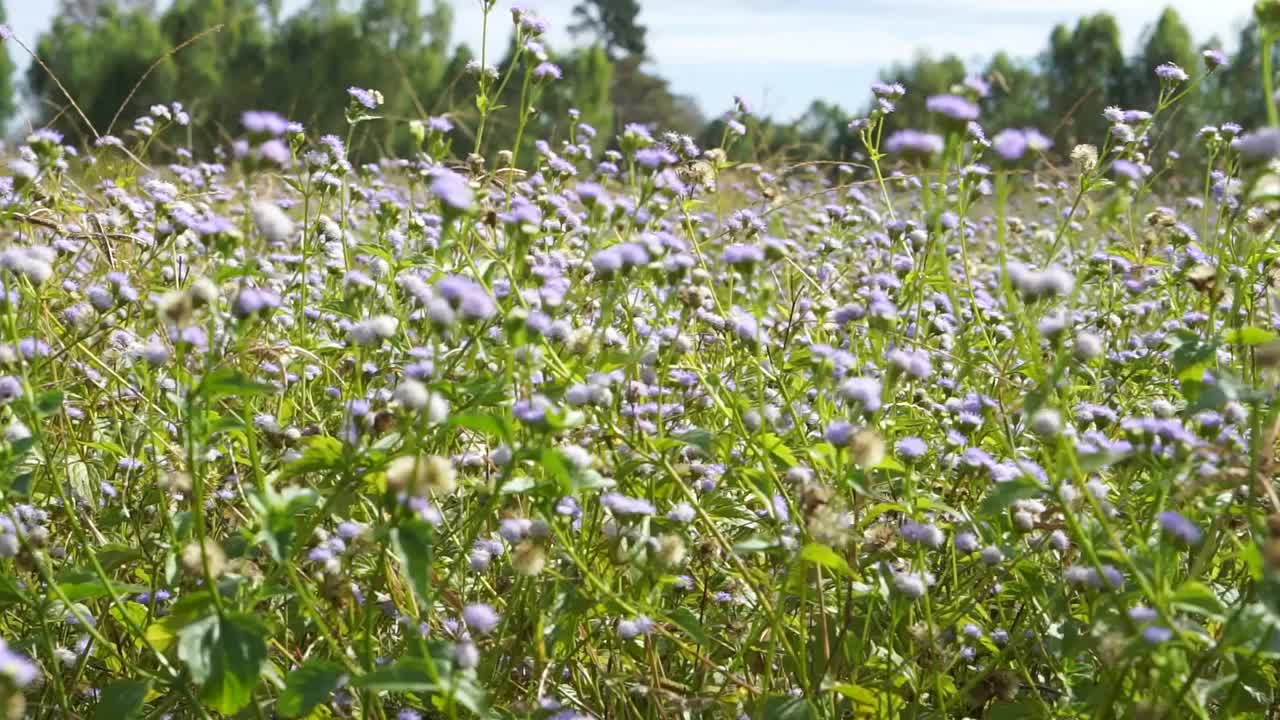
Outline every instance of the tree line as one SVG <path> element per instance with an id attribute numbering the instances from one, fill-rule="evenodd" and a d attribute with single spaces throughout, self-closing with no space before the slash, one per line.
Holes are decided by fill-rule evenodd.
<path id="1" fill-rule="evenodd" d="M 412 141 L 408 120 L 446 115 L 454 126 L 453 149 L 463 155 L 471 150 L 478 49 L 452 43 L 453 15 L 446 0 L 315 0 L 285 17 L 279 0 L 174 0 L 160 11 L 153 0 L 61 0 L 57 17 L 32 48 L 42 63 L 30 62 L 17 89 L 12 85 L 14 44 L 0 58 L 0 121 L 21 113 L 25 124 L 54 127 L 73 141 L 90 142 L 107 133 L 121 134 L 153 105 L 182 100 L 193 119 L 187 140 L 198 149 L 223 146 L 239 133 L 239 114 L 248 109 L 275 109 L 318 133 L 343 133 L 348 86 L 380 89 L 387 102 L 378 112 L 394 122 L 363 125 L 355 150 L 369 156 L 405 150 Z M 1062 150 L 1079 141 L 1098 141 L 1106 131 L 1104 107 L 1147 108 L 1160 92 L 1154 68 L 1167 61 L 1195 71 L 1204 50 L 1222 47 L 1221 38 L 1196 39 L 1175 10 L 1166 7 L 1144 32 L 1136 53 L 1127 55 L 1115 17 L 1101 12 L 1054 28 L 1039 56 L 1019 59 L 998 51 L 980 67 L 952 55 L 919 54 L 910 61 L 885 67 L 879 77 L 908 87 L 891 118 L 892 127 L 929 127 L 925 98 L 976 80 L 984 90 L 982 124 L 992 132 L 1004 127 L 1040 127 Z M 666 80 L 651 71 L 638 0 L 583 0 L 572 10 L 575 47 L 542 49 L 564 76 L 541 91 L 538 113 L 523 138 L 565 135 L 571 122 L 588 122 L 610 138 L 627 123 L 645 123 L 719 143 L 728 118 L 706 119 L 692 99 L 673 93 Z M 1166 123 L 1165 138 L 1193 138 L 1198 126 L 1230 120 L 1249 127 L 1265 120 L 1257 27 L 1252 21 L 1243 27 L 1227 65 L 1196 86 Z M 847 123 L 868 111 L 817 100 L 797 119 L 751 118 L 756 141 L 738 152 L 798 160 L 849 156 L 856 150 Z M 493 113 L 486 148 L 509 147 L 516 133 L 516 117 Z M 511 47 L 487 49 L 486 62 L 504 76 L 518 56 Z M 494 9 L 489 22 L 504 22 L 504 7 Z"/>
<path id="2" fill-rule="evenodd" d="M 42 62 L 30 62 L 17 89 L 8 83 L 13 65 L 0 68 L 0 120 L 8 121 L 18 111 L 25 124 L 54 127 L 72 141 L 93 142 L 102 134 L 120 135 L 153 105 L 182 101 L 192 119 L 189 141 L 198 149 L 221 146 L 240 133 L 239 116 L 247 109 L 271 109 L 304 124 L 309 132 L 341 134 L 346 129 L 347 87 L 380 89 L 386 101 L 378 113 L 393 122 L 363 125 L 353 149 L 367 157 L 405 149 L 412 141 L 407 121 L 445 115 L 455 127 L 454 150 L 466 154 L 474 125 L 478 49 L 452 43 L 452 7 L 443 0 L 362 0 L 355 4 L 338 0 L 313 0 L 296 12 L 282 17 L 280 0 L 175 0 L 161 11 L 152 0 L 62 0 L 52 25 L 31 48 Z M 571 49 L 545 48 L 545 55 L 562 70 L 563 79 L 547 86 L 540 99 L 541 111 L 527 137 L 557 132 L 575 107 L 583 120 L 606 132 L 621 118 L 697 133 L 706 124 L 693 101 L 672 92 L 665 80 L 644 68 L 643 28 L 633 23 L 640 9 L 634 0 L 584 0 L 575 11 L 574 34 L 583 41 Z M 514 135 L 515 119 L 495 112 L 488 132 L 496 148 Z M 511 47 L 488 48 L 487 64 L 504 76 L 516 55 Z M 490 22 L 505 22 L 506 8 L 494 8 Z M 631 6 L 631 30 L 617 8 Z M 12 42 L 2 60 L 18 54 Z"/>
<path id="3" fill-rule="evenodd" d="M 1218 36 L 1197 40 L 1175 9 L 1165 8 L 1142 33 L 1136 53 L 1127 55 L 1115 17 L 1105 12 L 1082 17 L 1073 26 L 1058 24 L 1049 35 L 1045 48 L 1033 58 L 1016 58 L 998 51 L 982 64 L 967 63 L 955 55 L 936 56 L 922 51 L 909 61 L 891 64 L 878 74 L 883 82 L 901 82 L 908 90 L 887 120 L 886 131 L 903 128 L 929 128 L 939 121 L 926 110 L 926 98 L 968 85 L 982 88 L 980 122 L 990 135 L 1003 128 L 1035 127 L 1050 136 L 1058 152 L 1065 154 L 1079 142 L 1101 143 L 1109 127 L 1102 111 L 1108 107 L 1151 110 L 1161 90 L 1154 68 L 1163 63 L 1175 63 L 1194 76 L 1204 74 L 1204 51 L 1220 51 L 1226 44 Z M 1165 150 L 1184 150 L 1202 126 L 1232 121 L 1248 128 L 1265 124 L 1266 114 L 1262 84 L 1260 41 L 1257 23 L 1251 19 L 1243 25 L 1226 61 L 1189 90 L 1172 114 L 1162 119 L 1161 141 Z M 869 114 L 873 101 L 868 91 L 867 105 L 852 112 L 824 100 L 815 100 L 801 117 L 791 122 L 761 122 L 761 129 L 769 151 L 799 160 L 850 156 L 857 141 L 847 130 L 849 120 Z"/>

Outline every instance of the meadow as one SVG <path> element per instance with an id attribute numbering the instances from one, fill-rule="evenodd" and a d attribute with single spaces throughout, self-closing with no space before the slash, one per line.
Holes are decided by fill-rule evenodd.
<path id="1" fill-rule="evenodd" d="M 319 135 L 269 108 L 243 113 L 237 135 L 210 157 L 183 147 L 187 109 L 167 103 L 86 148 L 46 128 L 10 149 L 0 209 L 0 716 L 43 718 L 530 718 L 1274 718 L 1280 697 L 1280 501 L 1276 481 L 1280 413 L 1280 185 L 1268 164 L 1280 154 L 1280 129 L 1219 124 L 1198 131 L 1199 175 L 1171 172 L 1159 131 L 1184 94 L 1224 62 L 1211 51 L 1200 68 L 1160 65 L 1154 106 L 1106 109 L 1107 135 L 1064 149 L 1033 128 L 982 127 L 978 80 L 928 98 L 931 128 L 884 130 L 907 86 L 877 83 L 875 111 L 850 125 L 861 155 L 793 165 L 730 161 L 730 151 L 753 143 L 753 110 L 738 101 L 717 147 L 639 124 L 608 138 L 569 111 L 553 134 L 522 153 L 525 121 L 562 70 L 538 56 L 543 22 L 516 10 L 518 75 L 477 67 L 480 139 L 490 112 L 518 117 L 514 146 L 464 158 L 453 154 L 454 123 L 443 115 L 408 122 L 415 152 L 354 162 L 348 148 L 360 129 L 384 122 L 377 88 L 347 88 L 347 136 Z M 508 82 L 521 89 L 517 107 L 491 106 Z"/>

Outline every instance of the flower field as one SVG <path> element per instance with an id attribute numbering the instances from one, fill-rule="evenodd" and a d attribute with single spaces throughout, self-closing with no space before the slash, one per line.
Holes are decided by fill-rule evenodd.
<path id="1" fill-rule="evenodd" d="M 1199 131 L 1200 175 L 1169 172 L 1159 130 L 1186 90 L 1222 63 L 1210 52 L 1204 70 L 1161 65 L 1155 106 L 1106 109 L 1109 135 L 1065 149 L 1034 128 L 982 128 L 977 82 L 928 99 L 933 128 L 885 131 L 904 86 L 876 84 L 877 109 L 851 126 L 861 154 L 794 166 L 730 161 L 729 151 L 753 142 L 753 112 L 739 100 L 718 147 L 636 124 L 611 135 L 566 112 L 556 133 L 523 150 L 524 119 L 562 70 L 543 60 L 505 78 L 479 67 L 480 138 L 499 87 L 520 85 L 519 125 L 513 148 L 460 158 L 451 148 L 459 129 L 444 115 L 409 122 L 416 152 L 358 161 L 348 149 L 364 128 L 387 122 L 377 89 L 350 88 L 347 136 L 318 135 L 274 110 L 247 111 L 220 152 L 206 158 L 184 148 L 185 107 L 159 104 L 125 131 L 80 148 L 43 129 L 11 151 L 0 201 L 0 716 L 50 718 L 896 718 L 1260 718 L 1276 711 L 1280 646 L 1280 497 L 1276 489 L 1280 354 L 1279 198 L 1267 162 L 1280 154 L 1280 130 L 1217 125 Z M 516 12 L 522 51 L 537 56 L 540 19 Z"/>

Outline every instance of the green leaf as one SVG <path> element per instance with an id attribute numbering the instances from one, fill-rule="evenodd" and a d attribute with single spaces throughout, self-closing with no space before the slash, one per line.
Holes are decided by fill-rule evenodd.
<path id="1" fill-rule="evenodd" d="M 290 486 L 279 492 L 268 486 L 262 493 L 254 492 L 248 496 L 249 503 L 256 516 L 257 523 L 260 528 L 255 538 L 265 543 L 273 559 L 279 562 L 288 557 L 298 525 L 298 516 L 318 503 L 319 494 L 312 489 Z"/>
<path id="2" fill-rule="evenodd" d="M 401 521 L 400 526 L 392 530 L 392 543 L 400 559 L 406 573 L 419 597 L 426 602 L 430 603 L 431 568 L 433 557 L 433 528 L 425 522 L 420 520 Z"/>
<path id="3" fill-rule="evenodd" d="M 22 602 L 23 596 L 15 578 L 5 574 L 0 574 L 0 606 Z"/>
<path id="4" fill-rule="evenodd" d="M 114 618 L 122 623 L 129 624 L 139 627 L 143 626 L 147 620 L 148 612 L 147 606 L 133 601 L 126 601 L 117 605 L 113 605 L 108 609 L 108 613 Z"/>
<path id="5" fill-rule="evenodd" d="M 449 695 L 454 702 L 481 717 L 487 716 L 487 703 L 484 692 L 474 681 L 474 673 L 455 671 L 450 664 L 448 645 L 442 643 L 432 643 L 430 658 L 414 657 L 404 657 L 389 665 L 352 679 L 352 687 L 376 691 L 394 693 L 413 693 Z"/>
<path id="6" fill-rule="evenodd" d="M 1263 399 L 1263 395 L 1235 375 L 1224 370 L 1213 371 L 1214 381 L 1208 385 L 1199 378 L 1183 381 L 1184 394 L 1190 402 L 1186 413 L 1192 414 L 1200 411 L 1220 408 L 1228 402 L 1238 400 L 1245 402 Z"/>
<path id="7" fill-rule="evenodd" d="M 63 392 L 59 390 L 51 390 L 38 396 L 35 401 L 35 408 L 38 413 L 42 415 L 49 415 L 55 412 L 62 406 L 64 398 Z"/>
<path id="8" fill-rule="evenodd" d="M 288 674 L 276 708 L 276 712 L 286 717 L 299 717 L 305 715 L 319 705 L 328 701 L 330 696 L 338 687 L 344 670 L 337 663 L 321 660 L 311 660 Z"/>
<path id="9" fill-rule="evenodd" d="M 1022 410 L 1024 417 L 1028 417 L 1032 415 L 1043 406 L 1048 396 L 1049 391 L 1043 384 L 1039 384 L 1027 394 L 1023 404 Z"/>
<path id="10" fill-rule="evenodd" d="M 1044 491 L 1037 481 L 1024 475 L 1020 475 L 1009 481 L 996 484 L 982 503 L 979 510 L 980 515 L 988 516 L 1001 513 L 1016 501 L 1033 498 L 1038 496 Z"/>
<path id="11" fill-rule="evenodd" d="M 533 489 L 537 485 L 530 476 L 519 476 L 511 478 L 502 484 L 499 491 L 501 495 L 510 495 L 523 493 Z"/>
<path id="12" fill-rule="evenodd" d="M 179 646 L 178 657 L 187 665 L 194 680 L 198 683 L 204 683 L 212 674 L 211 648 L 220 637 L 220 618 L 216 615 L 207 615 L 187 624 L 178 631 Z"/>
<path id="13" fill-rule="evenodd" d="M 906 468 L 895 458 L 892 455 L 886 454 L 880 463 L 875 467 L 878 469 L 885 470 L 889 470 L 897 472 L 905 472 Z"/>
<path id="14" fill-rule="evenodd" d="M 1280 337 L 1276 332 L 1258 327 L 1249 326 L 1231 329 L 1224 333 L 1223 341 L 1227 343 L 1254 346 L 1265 344 Z"/>
<path id="15" fill-rule="evenodd" d="M 211 436 L 225 433 L 242 432 L 246 431 L 248 427 L 243 421 L 233 415 L 223 416 L 212 414 L 208 427 L 208 431 Z"/>
<path id="16" fill-rule="evenodd" d="M 598 472 L 592 469 L 588 469 L 577 472 L 574 476 L 572 482 L 572 492 L 576 495 L 581 493 L 585 490 L 606 489 L 614 486 L 614 481 L 604 477 Z"/>
<path id="17" fill-rule="evenodd" d="M 670 619 L 683 630 L 699 645 L 706 645 L 709 641 L 702 623 L 692 611 L 684 607 L 677 607 L 670 615 Z"/>
<path id="18" fill-rule="evenodd" d="M 764 720 L 808 720 L 819 717 L 816 711 L 806 698 L 778 695 L 774 695 L 765 699 L 764 706 Z"/>
<path id="19" fill-rule="evenodd" d="M 836 553 L 828 546 L 816 543 L 810 543 L 803 548 L 800 554 L 801 558 L 814 564 L 819 565 L 846 576 L 852 576 L 853 574 L 845 558 Z"/>
<path id="20" fill-rule="evenodd" d="M 1207 342 L 1194 332 L 1187 330 L 1180 330 L 1172 333 L 1166 341 L 1172 349 L 1172 358 L 1175 374 L 1194 366 L 1212 362 L 1216 353 L 1216 345 Z"/>
<path id="21" fill-rule="evenodd" d="M 121 583 L 113 583 L 109 586 L 91 573 L 84 571 L 72 571 L 62 575 L 59 579 L 58 587 L 69 602 L 75 602 L 112 596 L 114 590 L 115 596 L 125 595 L 149 591 L 149 587 L 137 584 Z"/>
<path id="22" fill-rule="evenodd" d="M 1241 553 L 1241 559 L 1248 570 L 1250 579 L 1256 582 L 1262 578 L 1264 573 L 1264 562 L 1260 551 L 1258 547 L 1255 543 L 1249 542 L 1244 544 Z"/>
<path id="23" fill-rule="evenodd" d="M 376 256 L 386 261 L 390 265 L 395 265 L 395 258 L 382 246 L 371 243 L 360 243 L 356 248 L 361 252 Z"/>
<path id="24" fill-rule="evenodd" d="M 224 397 L 269 394 L 276 391 L 272 386 L 256 382 L 243 373 L 232 368 L 221 368 L 207 375 L 199 385 L 198 392 L 208 403 Z"/>
<path id="25" fill-rule="evenodd" d="M 765 551 L 778 547 L 778 542 L 760 537 L 752 537 L 737 543 L 733 547 L 734 552 L 741 555 Z"/>
<path id="26" fill-rule="evenodd" d="M 173 643 L 181 629 L 180 617 L 169 616 L 149 625 L 144 632 L 144 638 L 147 644 L 158 652 L 166 652 Z"/>
<path id="27" fill-rule="evenodd" d="M 335 438 L 324 436 L 312 436 L 308 441 L 301 457 L 287 464 L 284 469 L 284 476 L 288 478 L 308 473 L 329 471 L 341 468 L 343 463 L 343 444 Z"/>
<path id="28" fill-rule="evenodd" d="M 1028 701 L 1013 703 L 999 703 L 991 707 L 988 717 L 992 720 L 1024 720 L 1030 718 L 1041 718 L 1045 716 L 1037 704 Z"/>
<path id="29" fill-rule="evenodd" d="M 840 683 L 832 686 L 831 690 L 852 701 L 855 706 L 861 711 L 873 710 L 878 706 L 878 696 L 874 691 L 861 686 L 848 683 Z"/>
<path id="30" fill-rule="evenodd" d="M 201 686 L 200 697 L 208 706 L 223 714 L 235 714 L 250 703 L 267 656 L 266 631 L 257 617 L 242 613 L 231 613 L 221 616 L 207 615 L 183 627 L 178 633 L 178 657 L 188 668 L 194 682 Z"/>
<path id="31" fill-rule="evenodd" d="M 563 455 L 558 449 L 549 447 L 543 449 L 540 456 L 540 463 L 549 478 L 553 479 L 563 494 L 569 494 L 572 490 L 572 481 L 570 475 L 570 467 Z"/>
<path id="32" fill-rule="evenodd" d="M 507 386 L 500 380 L 491 380 L 485 379 L 465 385 L 461 388 L 472 396 L 471 404 L 477 406 L 494 405 L 504 400 L 507 393 Z"/>
<path id="33" fill-rule="evenodd" d="M 449 417 L 449 424 L 456 427 L 463 427 L 488 436 L 504 440 L 509 440 L 511 436 L 511 430 L 510 425 L 505 419 L 495 415 L 478 413 L 465 413 Z"/>
<path id="34" fill-rule="evenodd" d="M 15 497 L 19 497 L 23 498 L 30 497 L 34 483 L 35 475 L 33 472 L 19 472 L 14 476 L 12 484 L 8 487 L 8 493 Z M 1 480 L 0 484 L 4 484 Z"/>
<path id="35" fill-rule="evenodd" d="M 1186 367 L 1176 373 L 1175 378 L 1182 383 L 1193 383 L 1198 385 L 1203 382 L 1204 374 L 1214 366 L 1209 363 L 1200 363 L 1192 365 Z"/>
<path id="36" fill-rule="evenodd" d="M 713 449 L 714 439 L 712 435 L 709 431 L 702 428 L 695 427 L 686 431 L 674 434 L 673 437 L 686 444 L 697 448 L 707 455 L 711 455 Z"/>
<path id="37" fill-rule="evenodd" d="M 758 438 L 761 445 L 786 466 L 791 467 L 798 464 L 797 460 L 792 452 L 783 442 L 778 436 L 772 433 L 765 433 Z"/>
<path id="38" fill-rule="evenodd" d="M 223 265 L 216 270 L 211 279 L 216 283 L 220 285 L 226 281 L 234 278 L 255 277 L 263 275 L 258 269 L 249 265 L 237 266 Z M 285 182 L 290 182 L 287 178 Z M 301 190 L 298 192 L 305 192 Z"/>
<path id="39" fill-rule="evenodd" d="M 1171 599 L 1172 604 L 1176 608 L 1216 619 L 1220 619 L 1224 616 L 1226 609 L 1220 598 L 1208 586 L 1196 581 L 1187 581 L 1176 590 Z"/>
<path id="40" fill-rule="evenodd" d="M 99 700 L 94 710 L 93 720 L 131 720 L 140 716 L 147 696 L 151 688 L 151 680 L 126 680 L 113 682 L 102 689 Z"/>
<path id="41" fill-rule="evenodd" d="M 377 691 L 397 693 L 428 693 L 437 690 L 439 686 L 432 680 L 430 661 L 423 658 L 407 657 L 400 659 L 389 665 L 353 679 L 351 683 L 354 687 Z"/>
<path id="42" fill-rule="evenodd" d="M 104 546 L 96 552 L 98 561 L 104 570 L 108 572 L 127 563 L 133 562 L 143 557 L 143 552 L 139 549 L 116 543 Z"/>

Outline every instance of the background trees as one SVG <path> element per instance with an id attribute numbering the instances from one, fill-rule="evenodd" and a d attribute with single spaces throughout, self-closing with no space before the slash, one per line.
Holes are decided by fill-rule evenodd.
<path id="1" fill-rule="evenodd" d="M 607 56 L 612 60 L 631 55 L 643 57 L 646 51 L 646 30 L 639 22 L 640 6 L 638 0 L 582 0 L 573 9 L 574 24 L 569 27 L 569 31 L 575 38 L 586 35 L 603 48 Z"/>
<path id="2" fill-rule="evenodd" d="M 281 0 L 63 0 L 54 25 L 36 41 L 36 50 L 76 100 L 89 122 L 72 111 L 65 95 L 40 67 L 28 65 L 20 92 L 13 88 L 11 56 L 0 57 L 0 120 L 8 121 L 19 111 L 25 122 L 56 127 L 73 139 L 92 140 L 96 133 L 118 132 L 153 104 L 181 100 L 191 109 L 193 142 L 208 149 L 237 134 L 239 113 L 252 107 L 278 110 L 322 133 L 344 129 L 345 86 L 381 89 L 388 103 L 380 110 L 391 122 L 363 126 L 358 142 L 371 150 L 402 149 L 408 142 L 406 120 L 447 113 L 457 128 L 454 145 L 467 149 L 476 114 L 470 95 L 474 78 L 463 72 L 473 52 L 452 42 L 453 15 L 448 0 L 311 0 L 292 14 L 282 14 Z M 1101 115 L 1104 107 L 1149 108 L 1160 91 L 1153 67 L 1168 61 L 1196 70 L 1202 49 L 1221 46 L 1217 38 L 1196 38 L 1174 9 L 1166 8 L 1154 17 L 1130 55 L 1122 45 L 1120 29 L 1112 16 L 1101 12 L 1053 29 L 1038 57 L 1018 58 L 999 51 L 980 63 L 926 53 L 883 69 L 882 80 L 903 82 L 909 90 L 891 119 L 892 127 L 923 127 L 931 122 L 924 99 L 976 76 L 990 87 L 981 120 L 990 133 L 1005 127 L 1037 126 L 1054 136 L 1057 149 L 1099 139 L 1107 126 Z M 673 93 L 666 79 L 653 72 L 639 0 L 579 0 L 570 31 L 580 47 L 546 49 L 566 77 L 545 90 L 543 110 L 533 123 L 563 123 L 563 110 L 574 108 L 607 139 L 631 121 L 711 138 L 724 131 L 719 119 L 709 123 L 692 99 Z M 1231 64 L 1191 91 L 1178 111 L 1165 119 L 1168 138 L 1192 138 L 1198 125 L 1233 120 L 1249 127 L 1264 120 L 1256 26 L 1242 27 Z M 760 151 L 800 159 L 856 150 L 844 127 L 850 118 L 867 111 L 816 100 L 800 118 L 756 118 Z M 510 120 L 493 118 L 496 146 L 514 139 Z M 513 54 L 497 63 L 505 72 Z"/>

